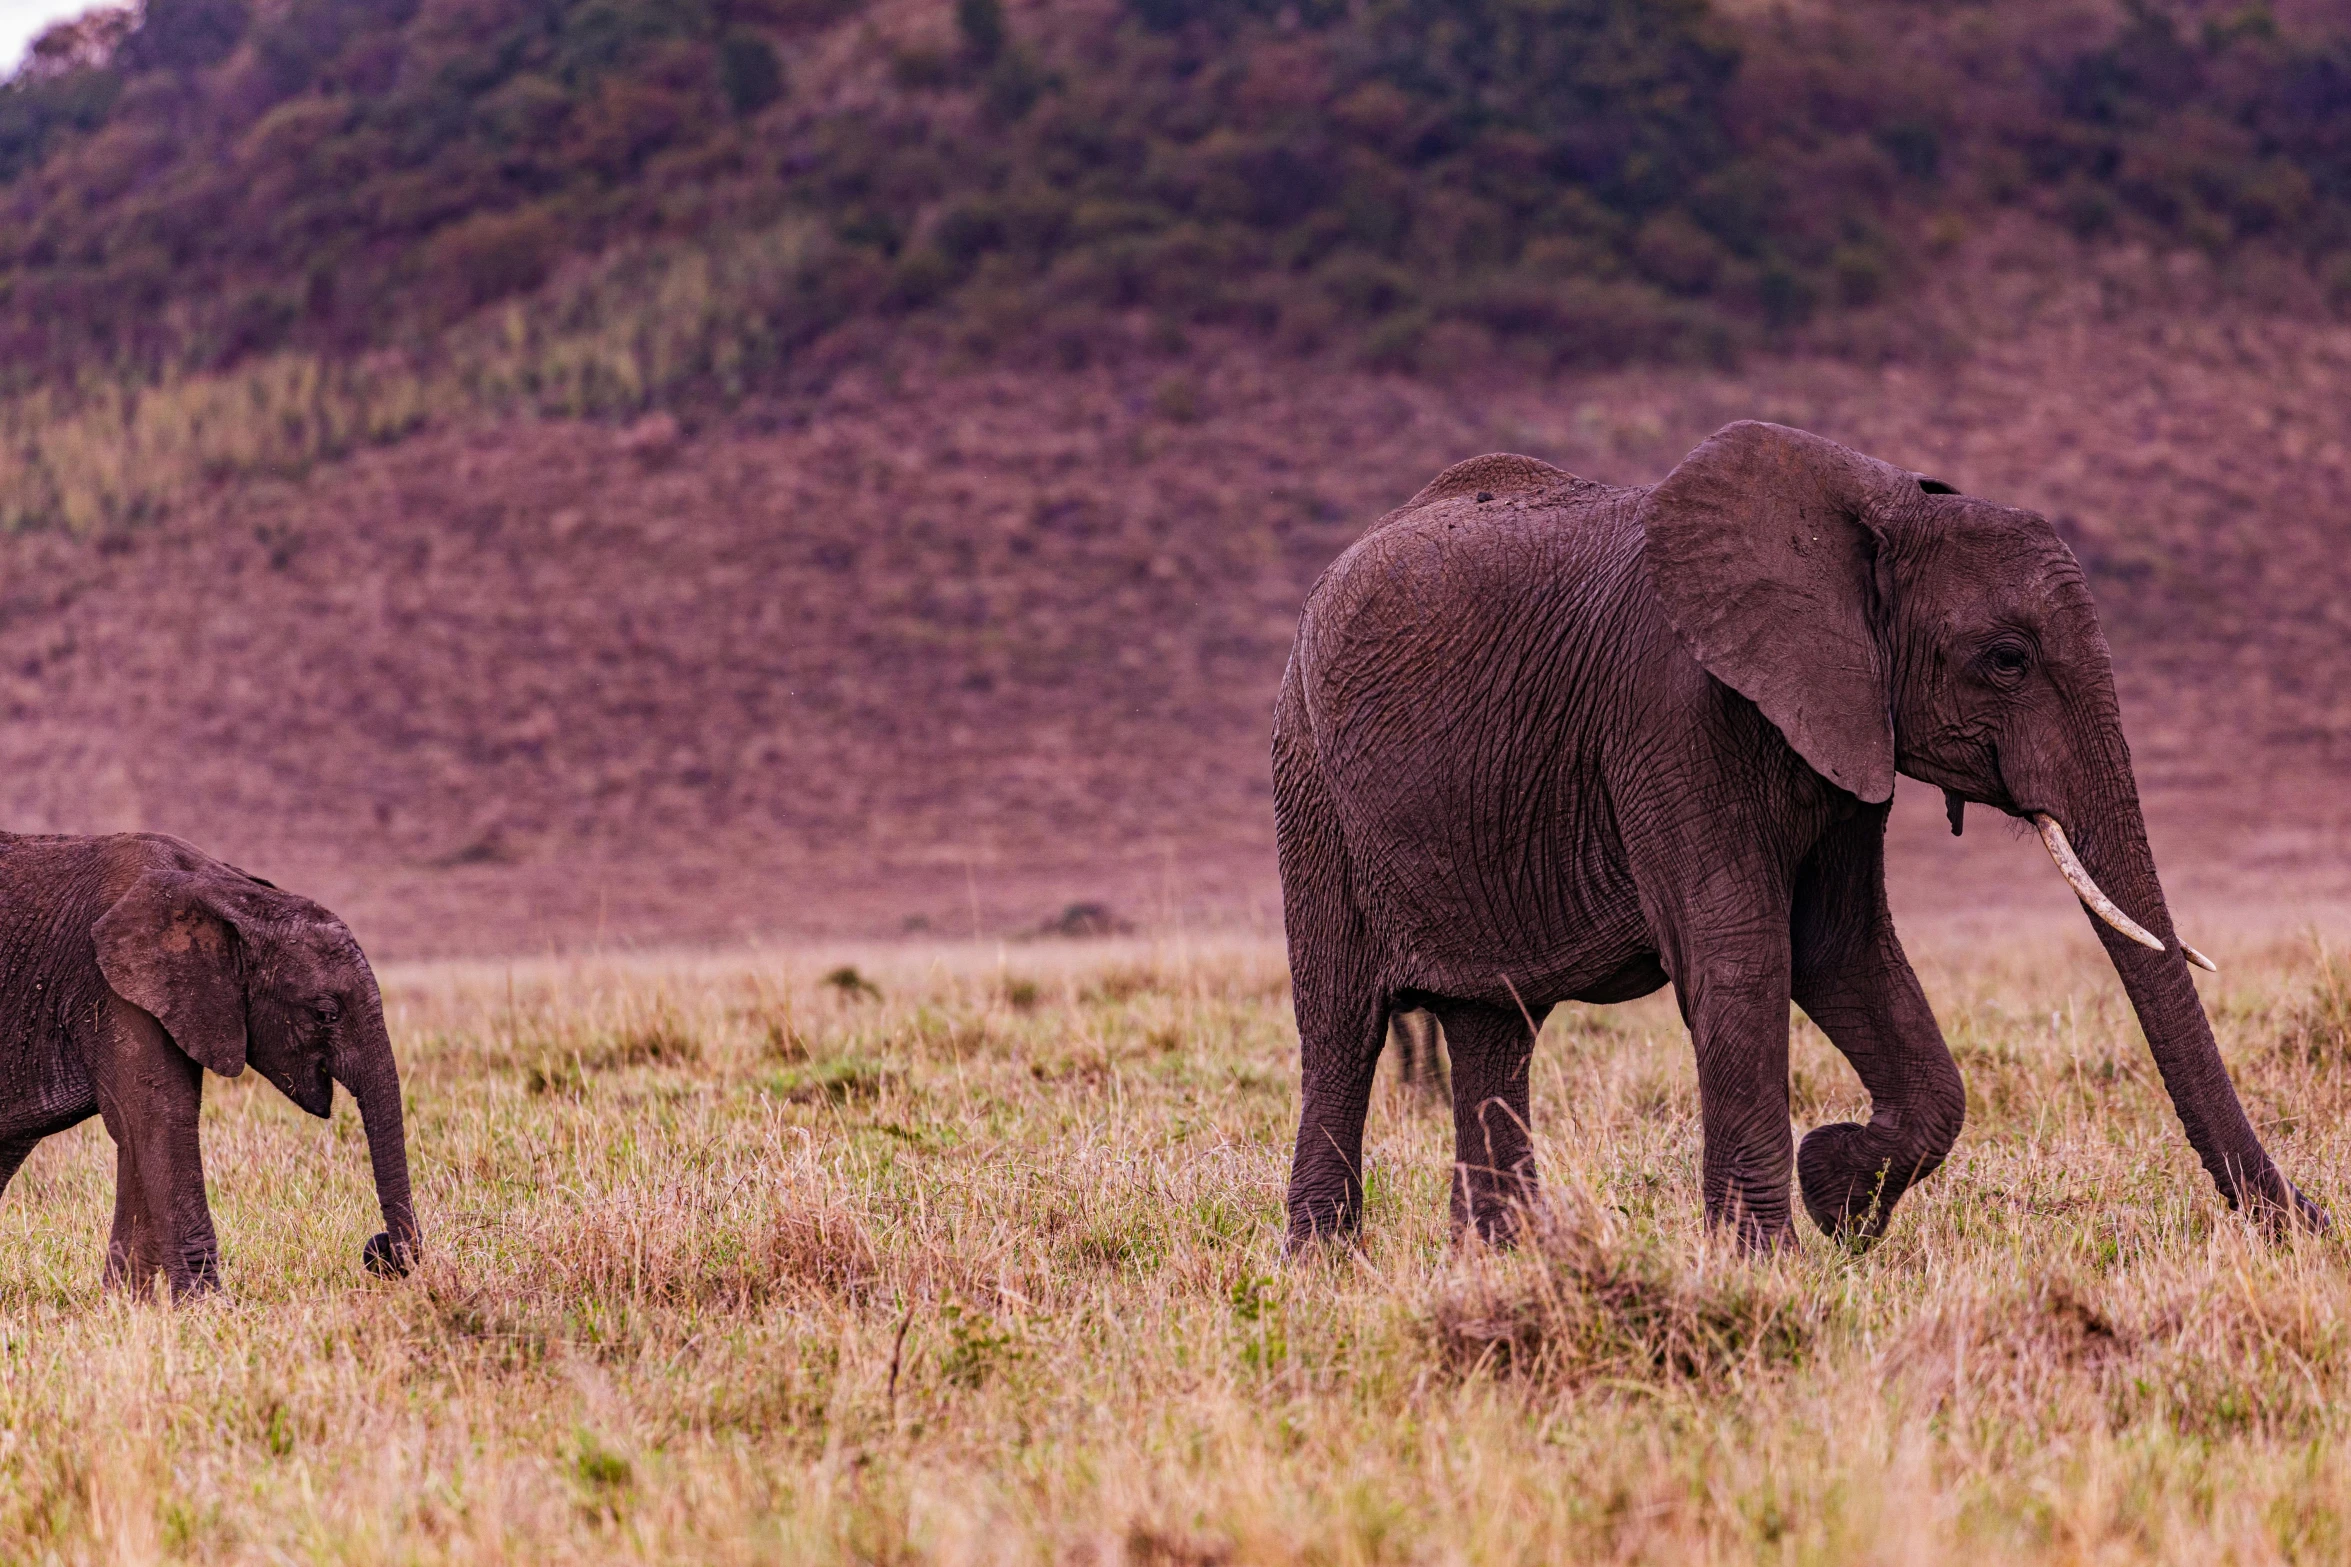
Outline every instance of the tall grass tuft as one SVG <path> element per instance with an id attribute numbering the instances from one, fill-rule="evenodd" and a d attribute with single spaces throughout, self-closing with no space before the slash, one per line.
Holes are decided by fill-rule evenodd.
<path id="1" fill-rule="evenodd" d="M 1456 1371 L 1522 1378 L 1550 1386 L 1574 1386 L 1605 1379 L 1687 1383 L 1710 1389 L 1737 1377 L 1799 1363 L 1816 1336 L 1822 1309 L 1808 1281 L 1699 1248 L 1678 1256 L 1660 1242 L 1633 1238 L 1585 1193 L 1562 1198 L 1546 1192 L 1522 1204 L 1516 1256 L 1498 1257 L 1481 1252 L 1436 1291 L 1429 1307 L 1429 1337 L 1441 1359 Z"/>

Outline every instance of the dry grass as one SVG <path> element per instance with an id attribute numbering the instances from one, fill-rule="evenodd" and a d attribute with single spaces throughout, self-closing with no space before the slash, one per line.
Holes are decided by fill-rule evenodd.
<path id="1" fill-rule="evenodd" d="M 1729 1257 L 1699 1233 L 1692 1069 L 1668 1006 L 1562 1011 L 1543 1041 L 1535 1097 L 1550 1195 L 1519 1255 L 1457 1254 L 1443 1234 L 1444 1123 L 1421 1093 L 1385 1084 L 1374 1107 L 1365 1247 L 1290 1265 L 1277 1249 L 1294 1086 L 1283 974 L 1271 950 L 1071 946 L 395 970 L 387 974 L 431 1253 L 420 1277 L 379 1285 L 357 1263 L 373 1222 L 349 1106 L 327 1132 L 251 1081 L 215 1086 L 205 1137 L 231 1282 L 225 1301 L 176 1312 L 109 1301 L 96 1289 L 112 1164 L 95 1123 L 44 1146 L 0 1206 L 0 1556 L 13 1560 L 937 1560 L 942 1561 L 2239 1560 L 2338 1556 L 2351 1506 L 2351 1291 L 2339 1239 L 2270 1247 L 2222 1213 L 2179 1136 L 2110 977 L 2078 938 L 1926 972 L 1971 1086 L 1971 1122 L 1951 1166 L 1906 1202 L 1887 1241 L 1859 1259 L 1818 1240 L 1768 1266 Z M 2209 996 L 2253 1110 L 2294 1174 L 2347 1218 L 2345 972 L 2306 940 L 2228 948 Z M 1795 1095 L 1802 1125 L 1853 1112 L 1854 1080 L 1815 1033 L 1799 1027 Z"/>

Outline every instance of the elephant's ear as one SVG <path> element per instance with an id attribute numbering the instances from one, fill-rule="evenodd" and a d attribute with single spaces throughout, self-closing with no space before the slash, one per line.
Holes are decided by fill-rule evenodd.
<path id="1" fill-rule="evenodd" d="M 1815 435 L 1764 422 L 1731 423 L 1697 448 L 1640 503 L 1649 573 L 1668 617 L 1691 654 L 1715 677 L 1753 702 L 1813 769 L 1867 803 L 1885 802 L 1894 790 L 1894 757 L 1889 660 L 1882 636 L 1892 578 L 1881 555 L 1885 527 L 1904 497 L 1921 493 L 1918 478 Z"/>
<path id="2" fill-rule="evenodd" d="M 141 877 L 92 927 L 99 966 L 109 986 L 121 997 L 155 1016 L 183 1052 L 218 1075 L 235 1078 L 244 1069 L 247 1050 L 245 1007 L 238 962 L 239 935 L 209 898 L 202 878 L 178 872 L 152 872 Z"/>

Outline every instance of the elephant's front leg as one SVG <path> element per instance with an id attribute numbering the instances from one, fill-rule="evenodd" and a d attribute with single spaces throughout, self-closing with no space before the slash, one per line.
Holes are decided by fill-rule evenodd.
<path id="1" fill-rule="evenodd" d="M 1788 991 L 1785 945 L 1760 942 L 1752 930 L 1710 941 L 1693 941 L 1677 977 L 1677 992 L 1695 1047 L 1703 1139 L 1702 1186 L 1708 1223 L 1733 1229 L 1743 1248 L 1766 1251 L 1793 1242 L 1790 1193 L 1794 1148 L 1789 1116 Z"/>
<path id="2" fill-rule="evenodd" d="M 1827 835 L 1802 870 L 1792 913 L 1793 997 L 1855 1068 L 1872 1100 L 1868 1124 L 1840 1123 L 1817 1128 L 1805 1137 L 1797 1160 L 1806 1209 L 1825 1234 L 1864 1243 L 1880 1236 L 1902 1192 L 1939 1167 L 1962 1128 L 1965 1090 L 1943 1036 L 1895 934 L 1884 891 L 1882 850 L 1887 809 L 1879 807 Z"/>
<path id="3" fill-rule="evenodd" d="M 107 1289 L 124 1291 L 142 1300 L 151 1296 L 154 1278 L 161 1265 L 161 1257 L 147 1209 L 147 1199 L 136 1170 L 134 1144 L 125 1137 L 117 1136 L 117 1180 L 114 1214 L 103 1281 Z"/>
<path id="4" fill-rule="evenodd" d="M 218 1245 L 206 1198 L 198 1132 L 201 1104 L 201 1067 L 176 1048 L 153 1017 L 117 998 L 107 1019 L 115 1035 L 100 1085 L 102 1114 L 118 1148 L 117 1228 L 121 1234 L 126 1192 L 138 1207 L 125 1243 L 129 1268 L 135 1270 L 145 1255 L 162 1271 L 175 1299 L 205 1293 L 219 1286 Z M 109 1277 L 113 1277 L 113 1252 L 110 1246 Z"/>

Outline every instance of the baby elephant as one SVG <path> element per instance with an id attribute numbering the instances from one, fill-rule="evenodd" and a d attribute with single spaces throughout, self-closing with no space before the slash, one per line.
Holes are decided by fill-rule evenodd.
<path id="1" fill-rule="evenodd" d="M 363 1263 L 379 1276 L 404 1273 L 419 1244 L 406 1163 L 399 1083 L 374 976 L 351 932 L 328 911 L 167 836 L 146 833 L 88 837 L 0 835 L 0 1190 L 40 1140 L 98 1113 L 117 1148 L 117 1191 L 104 1280 L 144 1295 L 160 1269 L 175 1298 L 219 1287 L 218 1245 L 208 1208 L 198 1138 L 203 1068 L 233 1078 L 250 1063 L 300 1107 L 324 1119 L 339 1080 L 359 1103 L 386 1229 L 365 1244 Z"/>

